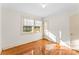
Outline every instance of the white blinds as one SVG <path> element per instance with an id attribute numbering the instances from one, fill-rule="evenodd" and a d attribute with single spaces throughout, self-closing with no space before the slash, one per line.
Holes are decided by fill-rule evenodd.
<path id="1" fill-rule="evenodd" d="M 28 19 L 24 19 L 24 26 L 33 26 L 34 24 L 34 20 Z"/>
<path id="2" fill-rule="evenodd" d="M 42 21 L 35 20 L 35 26 L 41 26 L 42 25 Z"/>
<path id="3" fill-rule="evenodd" d="M 27 19 L 25 18 L 23 22 L 23 25 L 26 26 L 34 26 L 32 25 L 37 26 L 41 26 L 42 25 L 42 21 L 37 20 Z"/>

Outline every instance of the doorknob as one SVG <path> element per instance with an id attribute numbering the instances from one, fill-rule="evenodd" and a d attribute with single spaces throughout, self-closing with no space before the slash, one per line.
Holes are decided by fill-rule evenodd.
<path id="1" fill-rule="evenodd" d="M 74 34 L 70 33 L 71 36 Z"/>

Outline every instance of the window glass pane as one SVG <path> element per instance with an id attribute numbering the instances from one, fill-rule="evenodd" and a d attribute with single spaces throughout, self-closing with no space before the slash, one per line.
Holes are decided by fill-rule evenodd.
<path id="1" fill-rule="evenodd" d="M 31 32 L 32 30 L 32 26 L 23 26 L 23 32 Z"/>
<path id="2" fill-rule="evenodd" d="M 40 26 L 34 26 L 34 31 L 36 32 L 40 32 Z"/>

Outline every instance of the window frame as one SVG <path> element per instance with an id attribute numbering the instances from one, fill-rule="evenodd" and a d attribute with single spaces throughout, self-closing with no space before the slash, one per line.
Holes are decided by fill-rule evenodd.
<path id="1" fill-rule="evenodd" d="M 35 21 L 38 21 L 34 19 L 32 19 L 30 20 L 34 20 L 34 25 L 32 27 L 32 31 L 30 32 L 25 32 L 23 31 L 24 23 L 24 19 L 27 18 L 25 19 L 29 20 L 31 19 L 27 17 L 23 17 L 22 16 L 21 23 L 21 29 L 22 33 L 29 34 L 37 33 L 38 32 L 42 32 L 42 20 L 41 23 L 40 30 L 39 31 L 35 31 L 34 29 L 35 25 Z"/>

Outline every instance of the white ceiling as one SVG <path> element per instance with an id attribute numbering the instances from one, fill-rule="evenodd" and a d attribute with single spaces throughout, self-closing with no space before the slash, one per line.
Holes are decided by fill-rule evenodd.
<path id="1" fill-rule="evenodd" d="M 39 4 L 41 3 L 6 3 L 8 4 L 3 4 L 3 6 L 9 8 L 19 11 L 32 14 L 38 16 L 44 17 L 48 16 L 52 14 L 61 13 L 67 13 L 76 11 L 78 8 L 79 4 L 75 3 L 76 4 L 72 3 L 47 3 L 47 4 L 46 8 L 41 8 L 43 7 Z"/>

